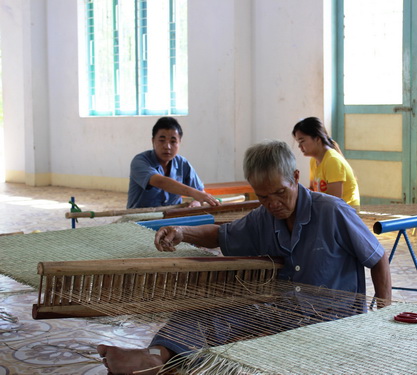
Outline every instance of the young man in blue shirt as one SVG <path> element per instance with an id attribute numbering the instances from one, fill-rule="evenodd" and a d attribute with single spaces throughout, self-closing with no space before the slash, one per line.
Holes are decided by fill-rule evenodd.
<path id="1" fill-rule="evenodd" d="M 366 292 L 364 267 L 369 267 L 379 308 L 390 304 L 391 296 L 391 281 L 388 258 L 379 242 L 357 215 L 356 211 L 339 198 L 321 193 L 313 192 L 299 184 L 299 172 L 296 168 L 295 157 L 286 143 L 278 141 L 268 141 L 253 146 L 246 151 L 244 162 L 245 177 L 252 186 L 262 205 L 244 217 L 233 222 L 221 225 L 207 225 L 192 227 L 162 227 L 155 236 L 155 245 L 159 251 L 175 251 L 175 246 L 181 242 L 185 242 L 208 248 L 220 247 L 224 256 L 246 256 L 269 255 L 282 257 L 285 266 L 279 272 L 279 278 L 320 287 L 362 294 Z M 151 370 L 152 366 L 161 366 L 176 354 L 187 352 L 187 348 L 162 334 L 155 336 L 148 349 L 124 349 L 100 344 L 97 349 L 100 355 L 105 358 L 104 363 L 111 373 L 132 373 L 136 370 L 145 370 L 144 374 L 156 374 L 158 370 Z"/>
<path id="2" fill-rule="evenodd" d="M 198 206 L 204 203 L 214 206 L 220 204 L 215 198 L 204 191 L 204 186 L 194 169 L 187 159 L 178 154 L 183 133 L 181 126 L 174 117 L 162 117 L 155 124 L 152 131 L 152 141 L 153 149 L 141 153 L 135 156 L 131 163 L 127 208 L 154 207 L 181 204 L 183 195 L 194 199 L 189 206 Z"/>

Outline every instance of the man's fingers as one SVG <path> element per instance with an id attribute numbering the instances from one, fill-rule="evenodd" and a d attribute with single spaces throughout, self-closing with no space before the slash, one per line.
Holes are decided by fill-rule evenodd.
<path id="1" fill-rule="evenodd" d="M 167 242 L 167 241 L 162 239 L 160 242 L 161 248 L 163 249 L 162 251 L 170 252 L 174 252 L 176 250 L 172 243 L 173 242 Z"/>
<path id="2" fill-rule="evenodd" d="M 214 197 L 210 195 L 208 195 L 208 199 L 206 199 L 206 202 L 210 204 L 212 206 L 216 206 L 220 205 L 220 204 L 219 200 Z"/>
<path id="3" fill-rule="evenodd" d="M 154 244 L 158 250 L 163 252 L 166 251 L 171 252 L 175 251 L 174 241 L 175 237 L 175 230 L 172 229 L 174 228 L 168 227 L 163 227 L 165 228 L 160 228 L 157 232 L 155 236 Z"/>

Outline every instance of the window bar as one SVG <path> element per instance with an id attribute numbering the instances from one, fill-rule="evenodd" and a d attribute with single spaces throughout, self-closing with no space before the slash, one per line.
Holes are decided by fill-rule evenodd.
<path id="1" fill-rule="evenodd" d="M 89 93 L 88 97 L 89 103 L 89 111 L 90 115 L 95 115 L 95 59 L 95 55 L 94 46 L 95 48 L 94 39 L 94 0 L 89 0 L 85 3 L 86 5 L 86 21 L 88 43 L 87 44 L 88 68 L 88 81 Z"/>
<path id="2" fill-rule="evenodd" d="M 139 47 L 140 49 L 139 42 L 138 33 L 140 21 L 138 16 L 139 12 L 140 5 L 138 4 L 138 0 L 135 0 L 135 24 L 135 31 L 136 29 L 134 42 L 135 44 L 135 73 L 136 91 L 135 89 L 136 96 L 135 100 L 136 102 L 135 107 L 136 105 L 136 114 L 139 115 L 140 113 L 139 92 L 140 92 L 139 86 L 140 88 L 139 76 L 140 78 L 139 69 Z"/>
<path id="3" fill-rule="evenodd" d="M 175 77 L 176 53 L 176 27 L 175 0 L 169 0 L 169 18 L 170 26 L 169 30 L 170 36 L 169 34 L 170 46 L 170 112 L 175 114 L 176 104 Z"/>
<path id="4" fill-rule="evenodd" d="M 118 0 L 113 0 L 113 10 L 112 8 L 113 22 L 113 66 L 114 96 L 114 113 L 119 116 L 120 112 L 120 98 L 119 75 L 120 61 L 119 59 L 120 55 L 119 54 L 119 29 L 118 25 L 119 19 L 119 11 L 118 13 L 119 7 Z"/>
<path id="5" fill-rule="evenodd" d="M 139 0 L 139 13 L 138 17 L 139 22 L 138 37 L 138 44 L 140 43 L 138 64 L 139 78 L 139 114 L 146 114 L 146 104 L 147 82 L 147 0 Z"/>

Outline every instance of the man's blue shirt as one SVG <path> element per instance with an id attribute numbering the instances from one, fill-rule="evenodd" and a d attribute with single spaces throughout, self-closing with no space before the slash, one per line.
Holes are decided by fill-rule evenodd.
<path id="1" fill-rule="evenodd" d="M 245 217 L 234 222 L 221 225 L 219 231 L 220 246 L 223 254 L 227 256 L 255 256 L 260 255 L 281 256 L 284 260 L 284 268 L 278 272 L 280 278 L 296 282 L 325 287 L 333 289 L 362 293 L 366 292 L 365 276 L 364 267 L 373 267 L 383 256 L 384 250 L 376 238 L 369 230 L 353 209 L 341 199 L 325 194 L 312 192 L 299 184 L 296 212 L 296 219 L 291 235 L 284 220 L 276 219 L 262 206 L 254 210 Z"/>
<path id="2" fill-rule="evenodd" d="M 157 158 L 154 150 L 149 150 L 135 156 L 131 163 L 127 208 L 154 207 L 179 204 L 182 202 L 182 196 L 169 193 L 161 189 L 149 185 L 149 181 L 152 175 L 157 174 L 164 175 L 164 171 Z M 181 183 L 201 191 L 205 188 L 198 175 L 187 159 L 177 154 L 171 162 L 171 168 L 169 177 Z"/>
<path id="3" fill-rule="evenodd" d="M 327 294 L 323 304 L 315 290 L 291 288 L 281 290 L 279 295 L 289 299 L 283 303 L 278 298 L 276 305 L 280 314 L 273 314 L 277 318 L 272 320 L 277 332 L 289 328 L 289 322 L 285 321 L 285 313 L 291 314 L 295 311 L 300 318 L 301 325 L 307 322 L 314 323 L 318 315 L 324 319 L 335 319 L 339 310 L 353 315 L 366 311 L 366 300 L 355 294 L 365 294 L 365 282 L 364 267 L 374 267 L 384 254 L 384 249 L 351 207 L 341 199 L 326 194 L 311 192 L 299 184 L 295 221 L 292 234 L 288 231 L 285 220 L 276 219 L 262 206 L 254 210 L 245 217 L 231 223 L 221 225 L 219 229 L 219 240 L 222 253 L 227 256 L 251 256 L 266 255 L 283 257 L 285 263 L 283 269 L 278 271 L 280 278 L 300 283 L 325 287 L 332 289 L 356 292 L 352 294 L 346 292 L 342 298 L 337 292 L 334 296 L 337 307 L 333 310 L 333 305 L 326 305 L 332 296 Z M 240 305 L 235 311 L 233 308 L 222 310 L 223 315 L 214 324 L 218 324 L 213 331 L 217 339 L 225 333 L 233 331 L 233 324 L 248 324 L 241 316 L 235 317 L 236 312 L 242 313 L 243 309 Z M 164 335 L 156 335 L 150 346 L 161 345 L 179 353 L 190 350 L 190 345 L 175 342 Z M 200 339 L 195 346 L 199 345 L 204 341 Z M 210 317 L 217 317 L 211 311 Z M 258 309 L 261 323 L 262 315 Z M 182 323 L 175 322 L 176 327 Z M 195 320 L 198 324 L 198 313 Z M 209 321 L 204 316 L 204 322 Z"/>

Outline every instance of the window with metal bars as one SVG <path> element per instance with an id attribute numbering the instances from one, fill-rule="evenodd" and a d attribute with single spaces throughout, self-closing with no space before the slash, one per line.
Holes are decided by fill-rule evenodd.
<path id="1" fill-rule="evenodd" d="M 88 112 L 91 116 L 188 114 L 187 23 L 187 0 L 84 0 L 86 41 Z"/>

